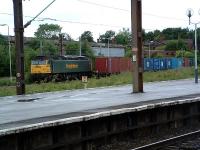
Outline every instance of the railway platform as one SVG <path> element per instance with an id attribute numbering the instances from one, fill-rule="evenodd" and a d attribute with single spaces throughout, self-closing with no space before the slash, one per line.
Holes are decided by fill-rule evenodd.
<path id="1" fill-rule="evenodd" d="M 130 107 L 142 106 L 142 105 L 168 101 L 169 100 L 171 101 L 173 97 L 177 97 L 189 95 L 197 96 L 200 95 L 200 84 L 195 84 L 193 79 L 184 79 L 186 80 L 167 81 L 147 83 L 144 84 L 144 93 L 132 94 L 132 85 L 126 85 L 110 87 L 97 88 L 81 90 L 77 90 L 56 92 L 43 93 L 28 95 L 20 96 L 16 96 L 0 97 L 0 135 L 2 131 L 9 131 L 9 129 L 13 129 L 31 125 L 50 121 L 59 120 L 65 118 L 78 117 L 88 115 L 105 111 L 108 111 Z"/>
<path id="2" fill-rule="evenodd" d="M 200 85 L 194 83 L 194 79 L 185 79 L 187 80 L 168 81 L 148 83 L 144 83 L 144 93 L 132 94 L 132 85 L 127 85 L 79 90 L 54 92 L 33 94 L 29 95 L 1 97 L 0 100 L 0 149 L 12 150 L 16 149 L 25 150 L 90 150 L 97 149 L 114 141 L 118 143 L 123 140 L 132 139 L 138 139 L 152 135 L 157 135 L 164 132 L 167 133 L 174 129 L 178 129 L 183 127 L 188 128 L 200 125 Z"/>

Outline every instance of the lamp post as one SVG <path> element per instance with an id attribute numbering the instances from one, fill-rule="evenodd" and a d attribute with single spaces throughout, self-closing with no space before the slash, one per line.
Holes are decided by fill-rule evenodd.
<path id="1" fill-rule="evenodd" d="M 10 51 L 11 47 L 10 40 L 9 29 L 9 25 L 5 24 L 0 24 L 0 26 L 7 26 L 7 30 L 8 40 L 9 54 L 9 58 L 10 64 L 9 62 L 10 68 L 10 81 L 12 81 L 12 66 L 11 53 L 11 49 Z"/>
<path id="2" fill-rule="evenodd" d="M 195 83 L 198 83 L 198 72 L 197 57 L 197 48 L 198 50 L 197 45 L 197 26 L 200 22 L 194 23 L 191 22 L 190 18 L 191 18 L 193 14 L 193 10 L 192 9 L 188 9 L 187 11 L 187 15 L 189 19 L 189 25 L 192 24 L 196 25 L 195 26 Z M 200 11 L 199 12 L 200 14 Z"/>
<path id="3" fill-rule="evenodd" d="M 79 55 L 82 56 L 82 48 L 81 35 L 79 38 L 79 45 L 80 43 L 79 51 Z"/>
<path id="4" fill-rule="evenodd" d="M 151 57 L 150 50 L 151 46 L 150 48 L 151 44 L 151 43 L 153 43 L 153 41 L 149 41 L 149 59 Z"/>

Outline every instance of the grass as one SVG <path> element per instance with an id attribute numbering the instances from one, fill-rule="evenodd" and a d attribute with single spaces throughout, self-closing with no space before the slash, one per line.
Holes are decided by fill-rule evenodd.
<path id="1" fill-rule="evenodd" d="M 66 90 L 78 89 L 82 89 L 84 88 L 84 84 L 80 81 L 64 81 L 66 82 L 61 82 L 53 83 L 55 82 L 36 84 L 27 84 L 26 87 L 26 94 L 39 93 Z M 144 75 L 144 82 L 162 81 L 166 80 L 170 80 L 183 79 L 190 78 L 194 76 L 194 69 L 192 68 L 181 68 L 183 69 L 175 70 L 170 70 L 154 72 L 145 72 Z M 97 79 L 94 78 L 88 79 L 87 88 L 99 87 L 106 86 L 118 85 L 131 84 L 132 82 L 132 74 L 130 73 L 124 73 L 117 75 L 113 75 L 109 77 Z M 8 78 L 0 78 L 0 96 L 4 96 L 15 95 L 16 93 L 15 81 L 10 82 Z"/>

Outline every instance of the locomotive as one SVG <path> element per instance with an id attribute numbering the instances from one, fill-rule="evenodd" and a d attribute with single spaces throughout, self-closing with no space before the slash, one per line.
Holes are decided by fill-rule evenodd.
<path id="1" fill-rule="evenodd" d="M 89 76 L 89 78 L 92 74 L 92 71 L 91 60 L 84 56 L 40 56 L 36 56 L 35 58 L 31 60 L 31 77 L 32 81 L 40 81 L 42 80 L 46 82 L 54 80 L 57 81 L 68 80 L 77 79 L 81 79 L 82 76 Z"/>

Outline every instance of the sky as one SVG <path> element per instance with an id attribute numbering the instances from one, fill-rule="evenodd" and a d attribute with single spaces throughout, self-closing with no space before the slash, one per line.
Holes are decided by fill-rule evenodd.
<path id="1" fill-rule="evenodd" d="M 26 28 L 24 32 L 24 36 L 33 37 L 38 28 L 40 24 L 51 23 L 61 25 L 63 33 L 68 33 L 74 40 L 78 40 L 78 37 L 85 31 L 91 31 L 95 40 L 102 34 L 109 30 L 113 30 L 117 33 L 124 28 L 131 28 L 131 0 L 56 0 L 53 4 L 36 19 L 31 25 Z M 156 30 L 162 30 L 169 27 L 177 27 L 193 29 L 195 25 L 188 25 L 188 18 L 186 12 L 188 8 L 192 8 L 194 13 L 191 19 L 194 23 L 200 21 L 199 8 L 200 10 L 200 0 L 142 0 L 142 25 L 146 32 Z M 35 16 L 49 4 L 54 0 L 23 0 L 23 11 L 24 19 L 23 17 L 24 24 Z M 7 24 L 9 27 L 10 35 L 14 35 L 13 3 L 12 0 L 1 0 L 0 11 L 0 24 Z M 7 35 L 9 29 L 5 26 L 0 26 L 0 34 Z"/>

